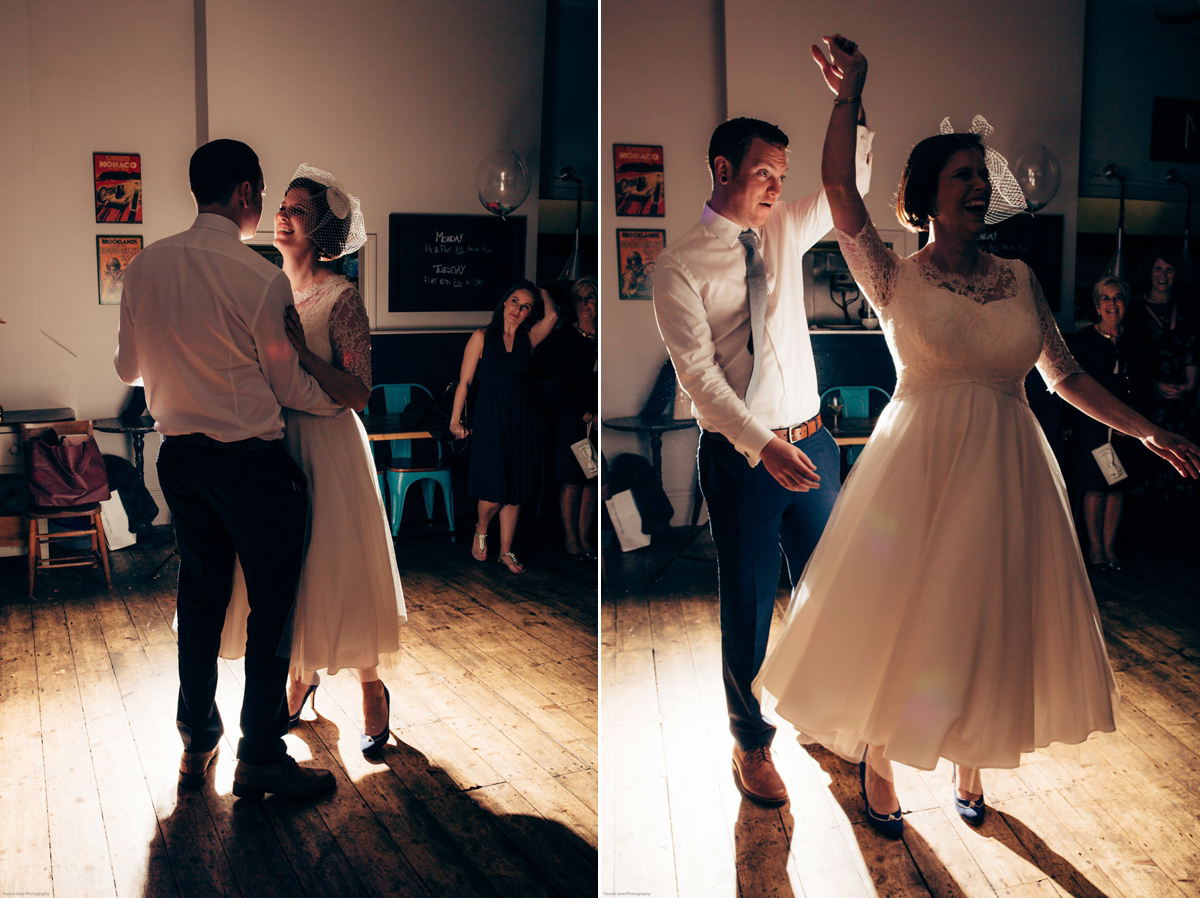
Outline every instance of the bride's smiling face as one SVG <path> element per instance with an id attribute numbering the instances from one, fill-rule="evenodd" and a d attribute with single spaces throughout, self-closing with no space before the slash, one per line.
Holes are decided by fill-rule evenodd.
<path id="1" fill-rule="evenodd" d="M 939 175 L 936 194 L 933 204 L 935 214 L 931 215 L 943 229 L 961 230 L 976 236 L 983 231 L 992 189 L 984 155 L 972 149 L 963 149 L 955 152 L 946 162 Z"/>
<path id="2" fill-rule="evenodd" d="M 313 242 L 307 236 L 315 223 L 315 216 L 311 197 L 305 189 L 296 186 L 287 191 L 275 215 L 274 222 L 274 245 L 281 249 L 288 247 L 305 247 Z"/>

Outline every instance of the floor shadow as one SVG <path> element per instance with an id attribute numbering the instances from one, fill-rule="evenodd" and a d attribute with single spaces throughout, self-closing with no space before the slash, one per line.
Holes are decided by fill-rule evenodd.
<path id="1" fill-rule="evenodd" d="M 762 808 L 743 798 L 740 804 L 734 830 L 735 868 L 738 894 L 747 896 L 770 895 L 779 898 L 794 898 L 795 894 L 789 879 L 790 834 L 796 829 L 789 804 L 777 809 Z"/>
<path id="2" fill-rule="evenodd" d="M 325 749 L 324 735 L 304 728 L 295 731 L 313 750 L 314 764 L 335 770 L 337 789 L 313 800 L 293 800 L 275 796 L 250 801 L 215 791 L 212 774 L 200 789 L 179 788 L 174 809 L 160 820 L 156 836 L 149 843 L 143 896 L 237 894 L 266 898 L 276 896 L 415 895 L 496 896 L 571 896 L 593 892 L 598 870 L 597 850 L 564 824 L 531 814 L 498 812 L 487 806 L 487 798 L 465 790 L 443 769 L 413 747 L 393 740 L 380 753 L 381 769 L 350 781 L 336 753 Z M 218 763 L 237 763 L 227 754 Z"/>
<path id="3" fill-rule="evenodd" d="M 956 881 L 935 850 L 912 825 L 906 825 L 903 840 L 891 842 L 875 834 L 868 825 L 855 825 L 853 829 L 872 879 L 881 893 L 909 888 L 918 883 L 894 881 L 898 871 L 908 867 L 885 862 L 885 852 L 889 845 L 907 851 L 912 861 L 912 870 L 919 878 L 919 883 L 932 894 L 957 898 L 968 898 L 968 893 Z M 1005 846 L 1014 854 L 1029 861 L 1073 898 L 1108 898 L 1084 874 L 1061 855 L 1053 851 L 1038 834 L 1010 814 L 991 808 L 979 833 Z M 830 790 L 853 824 L 863 823 L 865 816 L 856 766 L 818 745 L 804 745 L 805 749 L 831 779 Z"/>
<path id="4" fill-rule="evenodd" d="M 903 839 L 894 841 L 878 835 L 866 821 L 857 767 L 819 745 L 803 744 L 803 748 L 830 779 L 830 792 L 852 824 L 851 829 L 873 884 L 880 894 L 920 894 L 924 892 L 944 898 L 971 898 L 956 881 L 932 847 L 911 825 L 906 825 Z"/>
<path id="5" fill-rule="evenodd" d="M 1057 885 L 1074 898 L 1107 898 L 1107 894 L 1096 886 L 1068 860 L 1050 848 L 1042 838 L 1021 821 L 1010 814 L 993 808 L 989 813 L 1004 823 L 991 835 L 1016 854 L 1027 854 L 1036 866 L 1053 879 Z"/>

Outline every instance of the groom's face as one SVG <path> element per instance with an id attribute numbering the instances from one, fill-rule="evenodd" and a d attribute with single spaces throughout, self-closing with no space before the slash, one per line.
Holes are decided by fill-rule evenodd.
<path id="1" fill-rule="evenodd" d="M 761 228 L 767 221 L 781 193 L 788 166 L 787 151 L 755 137 L 736 171 L 729 174 L 725 189 L 727 211 L 721 213 L 743 227 Z"/>

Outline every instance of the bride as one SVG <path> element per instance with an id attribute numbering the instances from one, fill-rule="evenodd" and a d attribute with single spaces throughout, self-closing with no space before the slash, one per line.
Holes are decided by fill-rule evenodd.
<path id="1" fill-rule="evenodd" d="M 308 541 L 292 622 L 288 710 L 292 725 L 319 684 L 318 670 L 332 674 L 343 668 L 353 668 L 361 682 L 364 724 L 359 746 L 364 753 L 376 752 L 388 741 L 391 698 L 378 673 L 379 656 L 399 649 L 399 623 L 405 620 L 405 608 L 390 531 L 379 492 L 372 453 L 361 420 L 351 412 L 323 418 L 287 409 L 285 446 L 307 476 L 310 490 Z M 346 193 L 331 174 L 302 164 L 289 184 L 276 215 L 274 245 L 283 255 L 283 270 L 291 282 L 296 306 L 287 311 L 286 329 L 303 366 L 335 401 L 357 412 L 365 408 L 371 392 L 370 323 L 356 287 L 321 263 L 358 250 L 367 240 L 358 199 Z M 221 656 L 234 659 L 244 653 L 247 611 L 239 568 L 222 638 Z"/>
<path id="2" fill-rule="evenodd" d="M 979 768 L 1016 768 L 1022 754 L 1053 742 L 1080 743 L 1093 732 L 1112 732 L 1116 690 L 1060 471 L 1024 396 L 1024 377 L 1035 364 L 1049 388 L 1081 411 L 1139 440 L 1186 476 L 1197 477 L 1200 448 L 1153 424 L 1114 398 L 1076 364 L 1066 349 L 1038 283 L 1026 265 L 981 253 L 975 241 L 986 227 L 1024 208 L 1024 198 L 998 154 L 988 150 L 978 133 L 943 133 L 919 142 L 911 154 L 897 194 L 896 214 L 909 230 L 931 230 L 934 240 L 908 259 L 886 248 L 869 219 L 854 179 L 855 123 L 868 63 L 853 43 L 838 36 L 826 38 L 831 61 L 814 45 L 813 56 L 833 80 L 841 79 L 825 142 L 822 175 L 843 255 L 881 322 L 899 376 L 894 396 L 847 480 L 829 523 L 793 595 L 784 632 L 754 683 L 764 700 L 806 737 L 857 763 L 868 820 L 881 834 L 899 838 L 904 827 L 892 777 L 893 761 L 932 770 L 942 757 L 956 764 L 955 810 L 969 823 L 981 824 L 986 811 Z"/>

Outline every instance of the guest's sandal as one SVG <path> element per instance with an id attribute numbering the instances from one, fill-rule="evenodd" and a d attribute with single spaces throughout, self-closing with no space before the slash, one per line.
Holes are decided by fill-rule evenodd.
<path id="1" fill-rule="evenodd" d="M 475 540 L 471 550 L 472 557 L 478 561 L 486 561 L 487 557 L 487 533 L 480 533 L 476 530 L 474 533 Z"/>
<path id="2" fill-rule="evenodd" d="M 511 573 L 518 574 L 524 573 L 526 569 L 518 560 L 515 555 L 510 551 L 499 556 L 499 562 L 505 565 Z"/>

